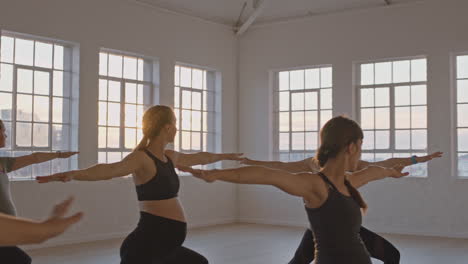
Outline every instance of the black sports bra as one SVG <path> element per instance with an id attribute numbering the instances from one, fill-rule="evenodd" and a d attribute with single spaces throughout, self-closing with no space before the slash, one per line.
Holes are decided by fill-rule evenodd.
<path id="1" fill-rule="evenodd" d="M 157 171 L 156 175 L 152 179 L 145 183 L 137 186 L 136 187 L 137 196 L 139 201 L 164 200 L 173 198 L 177 197 L 180 186 L 179 178 L 176 172 L 173 164 L 170 158 L 166 157 L 168 161 L 165 163 L 160 160 L 156 157 L 149 151 L 146 148 L 144 151 L 155 163 Z"/>

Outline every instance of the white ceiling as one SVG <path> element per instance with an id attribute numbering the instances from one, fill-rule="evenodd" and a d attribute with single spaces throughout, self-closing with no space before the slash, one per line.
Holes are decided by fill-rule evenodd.
<path id="1" fill-rule="evenodd" d="M 319 14 L 337 12 L 352 9 L 386 6 L 385 0 L 264 0 L 267 1 L 264 9 L 256 20 L 257 24 L 262 23 L 266 23 Z M 247 5 L 240 22 L 244 22 L 254 10 L 253 5 L 256 0 L 135 0 L 175 12 L 197 17 L 214 22 L 234 26 L 239 16 L 245 1 Z M 421 1 L 422 0 L 390 0 L 392 4 Z"/>

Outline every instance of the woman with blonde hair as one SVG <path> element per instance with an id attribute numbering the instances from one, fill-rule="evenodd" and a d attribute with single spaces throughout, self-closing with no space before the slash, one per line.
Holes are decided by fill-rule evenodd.
<path id="1" fill-rule="evenodd" d="M 122 264 L 183 263 L 200 264 L 209 263 L 206 258 L 194 251 L 182 246 L 186 236 L 187 226 L 184 211 L 178 198 L 179 186 L 179 179 L 174 168 L 181 166 L 190 166 L 208 164 L 223 160 L 241 160 L 241 154 L 216 154 L 204 152 L 192 154 L 186 154 L 166 149 L 167 144 L 173 142 L 177 131 L 175 114 L 169 106 L 158 105 L 150 108 L 143 115 L 143 138 L 135 150 L 120 162 L 109 164 L 99 164 L 86 169 L 73 171 L 37 178 L 40 183 L 55 181 L 68 181 L 72 180 L 85 181 L 92 181 L 107 180 L 132 174 L 135 185 L 140 207 L 140 219 L 137 227 L 123 242 L 120 252 Z"/>

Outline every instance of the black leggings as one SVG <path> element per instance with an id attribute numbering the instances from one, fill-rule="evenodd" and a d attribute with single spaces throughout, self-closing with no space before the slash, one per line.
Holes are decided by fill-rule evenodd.
<path id="1" fill-rule="evenodd" d="M 361 226 L 360 235 L 371 257 L 380 260 L 385 264 L 400 264 L 400 253 L 397 248 L 393 246 L 390 242 L 373 232 Z M 307 264 L 311 263 L 314 259 L 315 251 L 315 247 L 313 234 L 311 230 L 307 229 L 298 248 L 295 253 L 294 257 L 288 264 Z"/>
<path id="2" fill-rule="evenodd" d="M 179 263 L 202 264 L 208 264 L 208 260 L 203 256 L 196 252 L 182 246 L 186 236 L 186 223 L 157 216 L 145 212 L 141 212 L 139 222 L 137 227 L 124 241 L 120 250 L 121 264 L 174 264 Z"/>
<path id="3" fill-rule="evenodd" d="M 17 247 L 0 247 L 0 261 L 1 263 L 16 264 L 31 264 L 31 260 L 30 256 L 25 253 L 24 251 Z"/>

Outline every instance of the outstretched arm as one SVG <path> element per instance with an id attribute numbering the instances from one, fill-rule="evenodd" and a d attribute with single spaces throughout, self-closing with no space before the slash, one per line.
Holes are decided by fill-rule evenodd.
<path id="1" fill-rule="evenodd" d="M 69 217 L 64 217 L 68 210 L 73 200 L 72 198 L 71 198 L 55 206 L 55 207 L 50 217 L 46 221 L 40 222 L 36 222 L 31 220 L 13 217 L 8 215 L 0 214 L 0 246 L 8 246 L 41 243 L 53 237 L 60 235 L 72 225 L 81 220 L 83 213 L 78 213 Z"/>
<path id="2" fill-rule="evenodd" d="M 352 185 L 356 188 L 359 188 L 373 181 L 381 180 L 387 178 L 399 178 L 404 177 L 409 175 L 409 173 L 403 173 L 402 170 L 406 167 L 403 165 L 398 165 L 391 168 L 386 168 L 378 166 L 368 166 L 362 170 L 351 173 L 347 175 L 347 178 Z"/>
<path id="3" fill-rule="evenodd" d="M 61 152 L 49 153 L 41 152 L 37 152 L 29 155 L 22 156 L 13 158 L 13 161 L 11 167 L 9 171 L 14 171 L 31 165 L 40 163 L 59 158 L 68 158 L 74 155 L 78 154 L 78 152 Z"/>
<path id="4" fill-rule="evenodd" d="M 287 171 L 292 173 L 307 172 L 314 171 L 318 171 L 321 169 L 314 164 L 316 164 L 312 158 L 305 159 L 300 161 L 291 162 L 269 161 L 264 161 L 252 160 L 247 158 L 241 159 L 241 164 L 255 166 L 261 166 L 269 168 Z"/>
<path id="5" fill-rule="evenodd" d="M 98 164 L 94 166 L 82 170 L 78 170 L 60 173 L 55 174 L 50 176 L 40 176 L 36 178 L 39 183 L 45 183 L 53 181 L 60 181 L 65 182 L 73 180 L 84 181 L 93 181 L 108 180 L 113 178 L 126 176 L 133 173 L 138 169 L 142 167 L 143 165 L 144 154 L 139 151 L 135 151 L 128 155 L 126 158 L 119 162 L 108 164 Z"/>
<path id="6" fill-rule="evenodd" d="M 166 150 L 166 154 L 169 156 L 176 166 L 187 166 L 202 165 L 209 164 L 220 161 L 225 160 L 238 160 L 236 161 L 242 160 L 242 153 L 226 153 L 218 154 L 216 153 L 202 152 L 190 154 L 183 153 L 171 150 Z"/>
<path id="7" fill-rule="evenodd" d="M 212 182 L 217 180 L 241 184 L 248 184 L 271 185 L 276 187 L 292 195 L 303 197 L 309 196 L 313 190 L 314 181 L 318 177 L 310 177 L 314 175 L 310 173 L 302 173 L 296 174 L 281 170 L 276 170 L 258 166 L 249 166 L 240 168 L 217 170 L 198 170 L 187 167 L 179 167 L 180 170 L 193 174 L 196 177 L 204 180 L 208 182 Z"/>
<path id="8" fill-rule="evenodd" d="M 379 166 L 389 168 L 393 167 L 400 164 L 406 166 L 414 165 L 411 157 L 406 157 L 408 158 L 392 158 L 385 160 L 377 162 L 373 162 L 359 161 L 358 168 L 358 170 L 361 170 L 368 166 L 374 165 L 375 166 Z M 443 153 L 441 152 L 436 152 L 429 155 L 418 157 L 415 158 L 417 163 L 422 163 L 427 162 L 433 159 L 442 157 Z"/>

